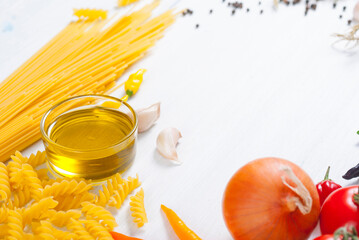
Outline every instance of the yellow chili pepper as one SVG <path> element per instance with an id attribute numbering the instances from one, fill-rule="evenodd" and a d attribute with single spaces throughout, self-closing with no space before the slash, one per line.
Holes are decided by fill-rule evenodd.
<path id="1" fill-rule="evenodd" d="M 127 94 L 120 99 L 125 102 L 127 101 L 129 96 Z"/>
<path id="2" fill-rule="evenodd" d="M 174 211 L 170 209 L 163 205 L 161 205 L 161 208 L 165 214 L 169 222 L 176 234 L 179 238 L 181 240 L 201 240 L 201 238 L 195 234 L 192 230 L 188 228 L 185 224 Z"/>
<path id="3" fill-rule="evenodd" d="M 135 94 L 138 90 L 143 80 L 143 75 L 146 71 L 146 69 L 140 69 L 135 73 L 131 74 L 128 79 L 125 83 L 125 88 L 126 94 L 130 97 Z"/>

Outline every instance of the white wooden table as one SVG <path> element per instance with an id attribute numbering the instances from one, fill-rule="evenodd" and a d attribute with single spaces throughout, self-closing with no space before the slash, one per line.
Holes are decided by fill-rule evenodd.
<path id="1" fill-rule="evenodd" d="M 355 134 L 359 127 L 359 49 L 348 51 L 338 50 L 331 45 L 336 39 L 331 35 L 336 32 L 342 32 L 348 28 L 346 22 L 350 18 L 354 1 L 340 1 L 334 10 L 331 1 L 319 2 L 316 11 L 312 11 L 304 18 L 304 3 L 288 7 L 280 5 L 278 11 L 273 11 L 271 0 L 262 0 L 260 7 L 257 0 L 243 0 L 244 6 L 250 8 L 250 12 L 238 11 L 232 17 L 231 10 L 220 0 L 162 0 L 159 11 L 175 6 L 178 10 L 188 7 L 195 11 L 192 16 L 180 17 L 144 59 L 134 65 L 122 76 L 122 80 L 139 68 L 148 68 L 144 82 L 139 92 L 130 102 L 135 108 L 147 106 L 158 101 L 162 102 L 162 114 L 157 124 L 138 138 L 138 149 L 135 163 L 126 175 L 139 173 L 145 192 L 145 201 L 149 222 L 143 229 L 138 230 L 132 222 L 127 201 L 116 215 L 119 225 L 117 231 L 150 240 L 163 239 L 176 239 L 160 210 L 161 202 L 174 210 L 204 239 L 231 239 L 223 220 L 221 209 L 222 195 L 227 182 L 235 171 L 250 160 L 267 156 L 281 157 L 299 164 L 317 182 L 322 179 L 328 164 L 332 167 L 331 178 L 343 185 L 353 184 L 357 181 L 345 181 L 341 177 L 348 169 L 359 162 L 359 136 Z M 0 0 L 0 81 L 6 77 L 65 26 L 72 18 L 72 8 L 88 7 L 114 10 L 116 0 L 76 0 L 72 1 L 56 0 L 43 1 L 37 0 Z M 173 125 L 181 130 L 183 136 L 178 147 L 179 158 L 183 163 L 180 167 L 163 159 L 155 150 L 155 140 L 160 130 Z M 44 147 L 40 142 L 23 152 L 28 154 Z M 113 96 L 121 96 L 122 92 L 118 91 Z M 342 6 L 348 6 L 343 14 Z M 313 237 L 320 233 L 314 232 Z M 263 15 L 258 14 L 263 9 Z"/>

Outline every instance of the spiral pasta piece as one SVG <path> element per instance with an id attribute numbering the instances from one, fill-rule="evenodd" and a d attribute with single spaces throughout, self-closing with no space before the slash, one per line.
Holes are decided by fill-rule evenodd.
<path id="1" fill-rule="evenodd" d="M 27 224 L 32 223 L 30 222 L 34 219 L 38 220 L 41 219 L 42 214 L 48 210 L 49 209 L 51 209 L 57 206 L 58 202 L 56 201 L 51 197 L 47 197 L 42 199 L 38 202 L 33 203 L 30 207 L 24 209 L 23 218 L 24 223 Z"/>
<path id="2" fill-rule="evenodd" d="M 35 231 L 39 239 L 46 240 L 56 240 L 56 238 L 54 234 L 54 229 L 51 223 L 47 220 L 44 220 L 40 222 L 40 225 L 37 229 L 36 227 L 36 231 Z"/>
<path id="3" fill-rule="evenodd" d="M 41 183 L 43 187 L 43 182 L 48 181 L 49 179 L 48 172 L 49 172 L 47 168 L 42 168 L 44 169 L 35 170 L 39 179 L 41 182 Z"/>
<path id="4" fill-rule="evenodd" d="M 6 201 L 10 198 L 11 194 L 10 184 L 9 180 L 8 171 L 6 165 L 2 163 L 0 163 L 0 200 L 5 201 Z"/>
<path id="5" fill-rule="evenodd" d="M 144 205 L 144 192 L 142 188 L 135 194 L 137 195 L 130 197 L 130 209 L 132 213 L 132 217 L 134 217 L 134 223 L 136 223 L 138 227 L 142 227 L 144 224 L 148 222 L 147 216 Z"/>
<path id="6" fill-rule="evenodd" d="M 76 220 L 72 218 L 71 218 L 68 225 L 66 227 L 74 233 L 75 233 L 79 240 L 94 240 L 95 238 L 90 235 L 90 234 L 80 221 Z"/>
<path id="7" fill-rule="evenodd" d="M 22 207 L 26 205 L 31 199 L 31 195 L 29 187 L 25 186 L 22 190 L 18 189 L 12 192 L 13 194 L 13 202 L 9 202 L 12 203 L 13 203 L 14 207 Z"/>
<path id="8" fill-rule="evenodd" d="M 0 224 L 0 239 L 5 239 L 6 235 L 7 237 L 8 231 L 8 225 L 6 224 Z"/>
<path id="9" fill-rule="evenodd" d="M 82 214 L 80 210 L 74 210 L 73 209 L 66 211 L 62 211 L 50 210 L 48 211 L 49 213 L 50 222 L 56 226 L 59 227 L 63 227 L 69 224 L 71 218 L 74 219 L 78 219 L 80 218 Z"/>
<path id="10" fill-rule="evenodd" d="M 25 157 L 20 153 L 22 152 L 16 151 L 15 152 L 14 156 L 11 156 L 11 159 L 15 161 L 19 161 L 21 163 L 26 163 L 28 160 L 29 159 Z"/>
<path id="11" fill-rule="evenodd" d="M 81 211 L 85 214 L 87 218 L 91 219 L 96 220 L 102 224 L 106 229 L 110 231 L 114 229 L 117 225 L 115 218 L 112 215 L 109 211 L 102 207 L 89 202 L 83 202 Z"/>
<path id="12" fill-rule="evenodd" d="M 32 233 L 24 233 L 24 240 L 35 240 L 36 238 L 34 234 Z"/>
<path id="13" fill-rule="evenodd" d="M 35 168 L 42 164 L 46 162 L 46 152 L 44 151 L 37 151 L 37 153 L 35 154 L 31 154 L 29 158 L 25 158 L 25 162 L 23 163 L 27 163 L 29 164 L 34 168 Z"/>
<path id="14" fill-rule="evenodd" d="M 92 236 L 96 239 L 107 240 L 113 240 L 113 238 L 105 227 L 95 220 L 83 220 L 85 227 L 91 235 Z"/>
<path id="15" fill-rule="evenodd" d="M 41 182 L 33 168 L 30 164 L 25 163 L 25 164 L 22 165 L 22 174 L 24 178 L 25 182 L 25 184 L 24 185 L 29 187 L 30 189 L 30 194 L 33 199 L 38 200 L 42 197 L 43 189 Z"/>
<path id="16" fill-rule="evenodd" d="M 46 196 L 54 196 L 55 200 L 58 197 L 62 197 L 66 195 L 76 195 L 81 194 L 87 192 L 91 189 L 92 189 L 92 186 L 88 184 L 84 181 L 79 181 L 79 182 L 74 179 L 72 180 L 63 180 L 60 182 L 55 182 L 51 185 L 47 185 L 44 189 L 43 195 Z"/>
<path id="17" fill-rule="evenodd" d="M 102 190 L 99 191 L 99 195 L 96 199 L 96 204 L 105 207 L 108 203 L 110 198 L 114 193 L 114 191 L 119 189 L 121 184 L 123 184 L 124 181 L 119 173 L 117 173 L 108 180 L 107 179 L 107 184 L 103 184 L 102 186 Z"/>
<path id="18" fill-rule="evenodd" d="M 8 238 L 6 239 L 12 240 L 16 240 L 23 239 L 24 234 L 23 230 L 22 217 L 21 213 L 17 210 L 9 210 L 8 215 L 8 228 L 7 233 L 8 231 Z"/>
<path id="19" fill-rule="evenodd" d="M 130 177 L 120 185 L 119 184 L 119 189 L 114 191 L 114 195 L 110 197 L 109 202 L 109 206 L 113 206 L 119 209 L 126 198 L 132 191 L 141 185 L 141 184 L 139 181 L 138 175 L 136 175 L 136 178 Z"/>
<path id="20" fill-rule="evenodd" d="M 22 189 L 22 179 L 21 177 L 17 177 L 20 170 L 21 170 L 22 166 L 22 161 L 16 156 L 12 155 L 11 157 L 12 161 L 9 162 L 7 166 L 7 167 L 11 188 L 16 189 Z"/>
<path id="21" fill-rule="evenodd" d="M 74 13 L 73 14 L 79 18 L 81 18 L 87 20 L 91 20 L 102 19 L 106 19 L 107 17 L 107 11 L 99 9 L 73 9 Z"/>
<path id="22" fill-rule="evenodd" d="M 92 182 L 93 181 L 82 178 L 77 177 L 71 178 L 64 177 L 64 178 L 49 179 L 48 181 L 43 181 L 43 185 L 44 187 L 48 185 L 53 185 L 55 183 L 61 183 L 63 181 L 71 181 L 73 180 L 79 183 L 80 182 L 84 182 L 88 184 L 89 186 Z"/>
<path id="23" fill-rule="evenodd" d="M 66 211 L 72 209 L 76 209 L 81 207 L 81 203 L 84 202 L 93 202 L 95 198 L 95 195 L 92 193 L 85 192 L 85 193 L 74 195 L 66 195 L 63 197 L 57 198 L 55 199 L 59 201 L 59 205 L 55 207 L 55 210 L 61 211 L 59 210 Z"/>

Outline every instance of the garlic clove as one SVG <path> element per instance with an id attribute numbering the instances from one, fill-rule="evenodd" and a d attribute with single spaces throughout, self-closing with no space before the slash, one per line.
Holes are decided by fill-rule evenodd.
<path id="1" fill-rule="evenodd" d="M 158 152 L 165 158 L 171 160 L 172 160 L 178 163 L 182 163 L 178 159 L 176 148 L 178 141 L 182 136 L 178 129 L 174 128 L 166 128 L 161 131 L 158 136 L 156 141 L 157 147 Z"/>
<path id="2" fill-rule="evenodd" d="M 359 22 L 359 1 L 358 1 L 355 6 L 353 12 L 353 19 L 357 22 Z"/>
<path id="3" fill-rule="evenodd" d="M 150 128 L 151 128 L 153 124 L 157 121 L 160 116 L 160 103 L 156 103 L 146 108 L 140 109 L 136 111 L 136 112 L 138 116 L 138 132 L 140 133 L 146 131 Z"/>

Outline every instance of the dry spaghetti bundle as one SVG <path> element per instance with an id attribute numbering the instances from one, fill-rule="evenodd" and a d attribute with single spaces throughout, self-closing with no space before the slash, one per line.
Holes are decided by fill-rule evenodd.
<path id="1" fill-rule="evenodd" d="M 1 111 L 0 120 L 0 161 L 6 161 L 15 150 L 22 150 L 40 138 L 39 124 L 42 116 L 54 103 L 75 95 L 88 94 L 109 94 L 122 85 L 116 85 L 116 81 L 127 67 L 142 57 L 146 51 L 162 36 L 165 29 L 174 22 L 175 16 L 171 10 L 151 19 L 151 13 L 159 2 L 155 2 L 137 11 L 117 19 L 116 16 L 106 20 L 89 18 L 83 18 L 71 23 L 27 61 L 0 84 L 0 107 Z"/>

